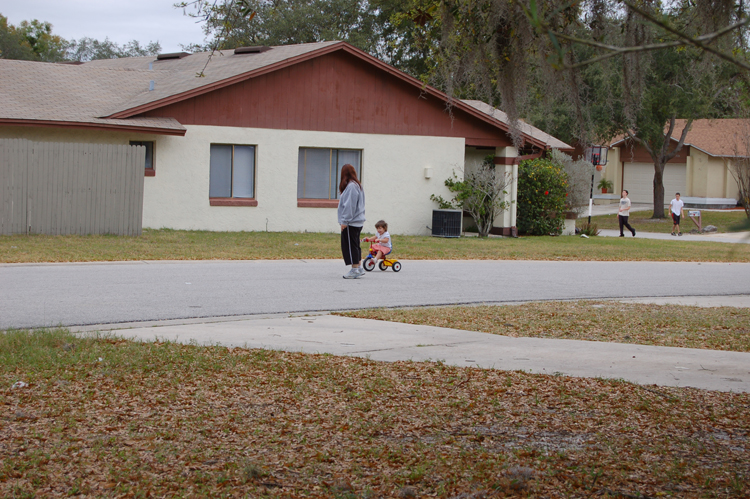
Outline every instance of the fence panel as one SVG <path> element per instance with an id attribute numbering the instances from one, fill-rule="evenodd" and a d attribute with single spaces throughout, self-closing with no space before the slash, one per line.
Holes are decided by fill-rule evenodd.
<path id="1" fill-rule="evenodd" d="M 138 146 L 103 144 L 34 142 L 22 139 L 0 139 L 0 235 L 33 233 L 54 235 L 61 234 L 95 234 L 140 235 L 142 228 L 143 198 L 145 158 L 144 147 Z"/>

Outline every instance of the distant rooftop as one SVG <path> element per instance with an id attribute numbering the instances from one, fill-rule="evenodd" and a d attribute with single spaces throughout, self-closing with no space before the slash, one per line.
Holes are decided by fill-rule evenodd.
<path id="1" fill-rule="evenodd" d="M 520 120 L 519 124 L 521 132 L 532 137 L 554 149 L 567 150 L 573 150 L 573 147 L 546 133 L 539 129 L 532 126 Z M 510 127 L 510 120 L 505 112 L 495 108 L 484 102 L 475 100 L 463 100 L 463 102 L 488 115 Z"/>

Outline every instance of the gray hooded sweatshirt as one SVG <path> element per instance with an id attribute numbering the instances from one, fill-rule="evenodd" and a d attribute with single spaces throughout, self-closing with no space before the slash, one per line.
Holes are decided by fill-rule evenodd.
<path id="1" fill-rule="evenodd" d="M 338 222 L 342 225 L 351 225 L 357 227 L 363 227 L 365 220 L 365 196 L 363 191 L 356 182 L 350 181 L 340 196 L 338 208 Z"/>

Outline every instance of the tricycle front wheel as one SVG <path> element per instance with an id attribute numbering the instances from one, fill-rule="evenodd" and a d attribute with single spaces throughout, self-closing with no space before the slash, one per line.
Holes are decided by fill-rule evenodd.
<path id="1" fill-rule="evenodd" d="M 369 272 L 370 271 L 374 270 L 375 266 L 375 261 L 371 258 L 366 258 L 363 263 L 364 269 Z"/>

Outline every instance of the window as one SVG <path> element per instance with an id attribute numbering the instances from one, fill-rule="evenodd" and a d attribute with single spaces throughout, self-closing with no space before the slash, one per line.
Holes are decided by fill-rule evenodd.
<path id="1" fill-rule="evenodd" d="M 212 205 L 254 206 L 258 203 L 254 201 L 255 193 L 255 146 L 241 145 L 231 145 L 211 144 L 210 149 L 210 175 L 209 196 Z"/>
<path id="2" fill-rule="evenodd" d="M 297 195 L 298 199 L 331 200 L 337 200 L 339 195 L 338 190 L 341 167 L 346 164 L 351 164 L 357 172 L 358 176 L 361 180 L 361 150 L 338 149 L 300 148 L 298 164 L 298 186 Z M 336 206 L 333 202 L 330 206 Z"/>
<path id="3" fill-rule="evenodd" d="M 145 176 L 155 176 L 154 161 L 154 141 L 130 141 L 130 146 L 144 146 L 146 151 L 145 170 Z"/>

